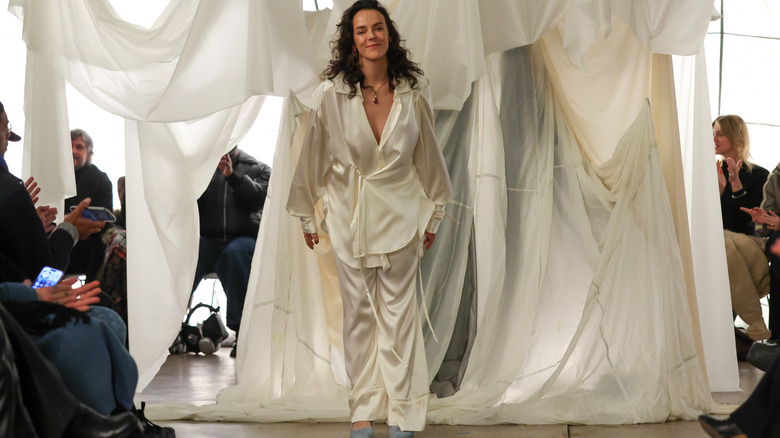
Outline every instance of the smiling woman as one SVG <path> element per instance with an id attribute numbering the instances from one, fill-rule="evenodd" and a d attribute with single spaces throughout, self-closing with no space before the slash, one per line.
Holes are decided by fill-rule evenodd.
<path id="1" fill-rule="evenodd" d="M 328 210 L 325 219 L 334 250 L 344 312 L 343 340 L 347 374 L 351 382 L 349 401 L 353 438 L 373 438 L 372 422 L 387 419 L 391 438 L 407 438 L 425 427 L 429 392 L 423 336 L 418 318 L 415 280 L 422 248 L 430 249 L 444 214 L 444 207 L 452 198 L 452 189 L 446 167 L 434 132 L 432 107 L 424 96 L 422 70 L 410 59 L 395 25 L 385 8 L 375 0 L 359 0 L 344 12 L 338 25 L 329 66 L 321 75 L 323 82 L 316 93 L 310 122 L 292 183 L 287 209 L 290 214 L 300 218 L 306 245 L 311 249 L 320 242 L 315 218 L 315 206 L 321 197 Z"/>

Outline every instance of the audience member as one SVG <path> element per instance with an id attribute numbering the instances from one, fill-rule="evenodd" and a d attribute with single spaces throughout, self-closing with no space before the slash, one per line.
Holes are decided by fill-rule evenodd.
<path id="1" fill-rule="evenodd" d="M 46 211 L 45 219 L 40 216 L 24 183 L 9 172 L 4 156 L 8 146 L 8 141 L 20 141 L 20 137 L 12 132 L 8 118 L 0 102 L 0 251 L 5 262 L 0 267 L 0 281 L 20 282 L 34 280 L 43 267 L 48 266 L 63 270 L 67 267 L 74 243 L 102 229 L 105 223 L 101 221 L 92 221 L 82 217 L 81 213 L 90 203 L 90 199 L 85 199 L 71 212 L 64 217 L 64 222 L 58 225 L 47 236 L 46 227 L 51 226 L 52 208 Z"/>
<path id="2" fill-rule="evenodd" d="M 766 254 L 770 264 L 770 289 L 768 301 L 769 305 L 769 327 L 772 341 L 776 342 L 780 337 L 780 257 L 771 253 L 768 248 L 780 237 L 780 218 L 777 214 L 780 210 L 780 163 L 769 176 L 763 188 L 763 200 L 760 208 L 742 209 L 750 214 L 756 225 L 756 230 L 759 235 L 768 237 L 766 244 Z"/>
<path id="3" fill-rule="evenodd" d="M 126 328 L 118 315 L 108 308 L 88 306 L 98 301 L 97 294 L 101 292 L 96 281 L 75 289 L 71 288 L 76 279 L 72 277 L 55 286 L 35 290 L 21 283 L 0 283 L 0 300 L 6 307 L 15 311 L 14 316 L 32 338 L 42 353 L 58 370 L 66 386 L 79 400 L 100 414 L 107 415 L 117 410 L 130 410 L 133 406 L 133 398 L 138 377 L 136 364 L 124 346 L 127 335 Z M 42 305 L 39 301 L 48 301 L 54 304 Z"/>
<path id="4" fill-rule="evenodd" d="M 238 334 L 254 249 L 271 172 L 271 168 L 236 147 L 222 157 L 208 187 L 198 201 L 201 237 L 197 269 L 193 287 L 194 292 L 204 275 L 215 271 L 227 296 L 227 326 Z M 236 349 L 235 344 L 230 356 L 235 357 Z"/>
<path id="5" fill-rule="evenodd" d="M 71 133 L 73 160 L 77 191 L 77 195 L 65 200 L 65 206 L 66 212 L 87 198 L 91 199 L 90 206 L 98 206 L 113 211 L 113 191 L 111 182 L 107 175 L 99 169 L 92 163 L 93 149 L 93 140 L 86 132 L 80 129 L 73 129 Z M 93 235 L 76 244 L 72 251 L 70 263 L 66 271 L 69 274 L 85 274 L 87 282 L 94 280 L 98 270 L 103 263 L 106 244 L 102 241 L 102 232 Z"/>
<path id="6" fill-rule="evenodd" d="M 713 123 L 713 138 L 715 146 L 715 153 L 724 158 L 718 162 L 717 168 L 727 260 L 733 311 L 749 325 L 745 333 L 753 340 L 762 340 L 771 337 L 763 317 L 759 299 L 769 294 L 769 266 L 764 252 L 765 242 L 756 236 L 754 223 L 750 215 L 745 213 L 742 209 L 751 209 L 761 204 L 763 194 L 762 190 L 769 171 L 748 161 L 750 157 L 750 144 L 747 126 L 738 115 L 725 115 L 717 118 Z"/>
<path id="7" fill-rule="evenodd" d="M 109 416 L 103 416 L 78 401 L 70 392 L 62 381 L 57 370 L 48 362 L 14 318 L 0 302 L 0 395 L 0 436 L 26 438 L 52 438 L 71 437 L 96 438 L 111 437 L 122 438 L 139 436 L 143 429 L 136 415 L 130 412 Z"/>

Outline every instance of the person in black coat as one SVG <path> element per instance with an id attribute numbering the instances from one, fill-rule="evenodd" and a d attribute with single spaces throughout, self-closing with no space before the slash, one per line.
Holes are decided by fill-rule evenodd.
<path id="1" fill-rule="evenodd" d="M 103 207 L 113 212 L 113 191 L 112 184 L 106 173 L 102 171 L 92 163 L 93 149 L 93 141 L 87 133 L 80 129 L 73 129 L 71 133 L 73 161 L 74 165 L 77 195 L 65 200 L 65 206 L 66 212 L 87 198 L 91 199 L 91 206 Z M 103 231 L 77 243 L 72 252 L 70 263 L 66 272 L 70 274 L 85 274 L 87 282 L 93 281 L 99 269 L 103 263 L 106 246 L 102 239 Z"/>
<path id="2" fill-rule="evenodd" d="M 52 213 L 56 214 L 56 209 L 36 208 L 30 195 L 23 182 L 10 173 L 4 157 L 9 141 L 18 141 L 22 138 L 10 131 L 10 124 L 1 102 L 0 105 L 0 261 L 0 281 L 19 282 L 31 281 L 35 279 L 42 268 L 48 266 L 63 270 L 67 267 L 74 243 L 103 228 L 105 222 L 88 220 L 82 217 L 81 212 L 91 203 L 88 199 L 81 202 L 74 211 L 64 217 L 64 221 L 48 234 L 46 229 L 53 219 Z M 38 214 L 45 210 L 43 215 Z"/>
<path id="3" fill-rule="evenodd" d="M 212 272 L 216 273 L 227 295 L 227 326 L 238 334 L 255 245 L 271 172 L 271 168 L 242 151 L 237 146 L 222 157 L 209 185 L 198 201 L 201 234 L 198 264 L 193 289 L 197 288 L 203 276 Z M 235 357 L 236 348 L 234 344 L 231 356 Z"/>

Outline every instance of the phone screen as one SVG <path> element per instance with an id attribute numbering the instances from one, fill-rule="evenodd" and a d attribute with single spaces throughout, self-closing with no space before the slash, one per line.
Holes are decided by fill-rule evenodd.
<path id="1" fill-rule="evenodd" d="M 104 208 L 98 207 L 89 207 L 82 212 L 82 216 L 88 219 L 93 220 L 111 222 L 115 222 L 116 218 L 111 212 Z"/>
<path id="2" fill-rule="evenodd" d="M 49 267 L 44 267 L 39 274 L 34 283 L 32 287 L 35 289 L 52 286 L 56 285 L 62 277 L 63 272 L 57 269 Z"/>
<path id="3" fill-rule="evenodd" d="M 116 216 L 112 212 L 107 209 L 103 207 L 92 207 L 90 206 L 83 210 L 81 216 L 87 219 L 92 220 L 110 222 L 116 222 Z M 71 206 L 71 212 L 77 207 L 75 206 Z"/>

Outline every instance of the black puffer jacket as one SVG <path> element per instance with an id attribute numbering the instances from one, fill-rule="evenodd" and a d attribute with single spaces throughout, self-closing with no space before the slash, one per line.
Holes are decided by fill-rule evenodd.
<path id="1" fill-rule="evenodd" d="M 272 168 L 238 149 L 238 156 L 232 159 L 233 173 L 227 179 L 220 170 L 216 170 L 208 187 L 198 201 L 201 236 L 226 240 L 240 236 L 257 237 L 260 222 Z"/>

